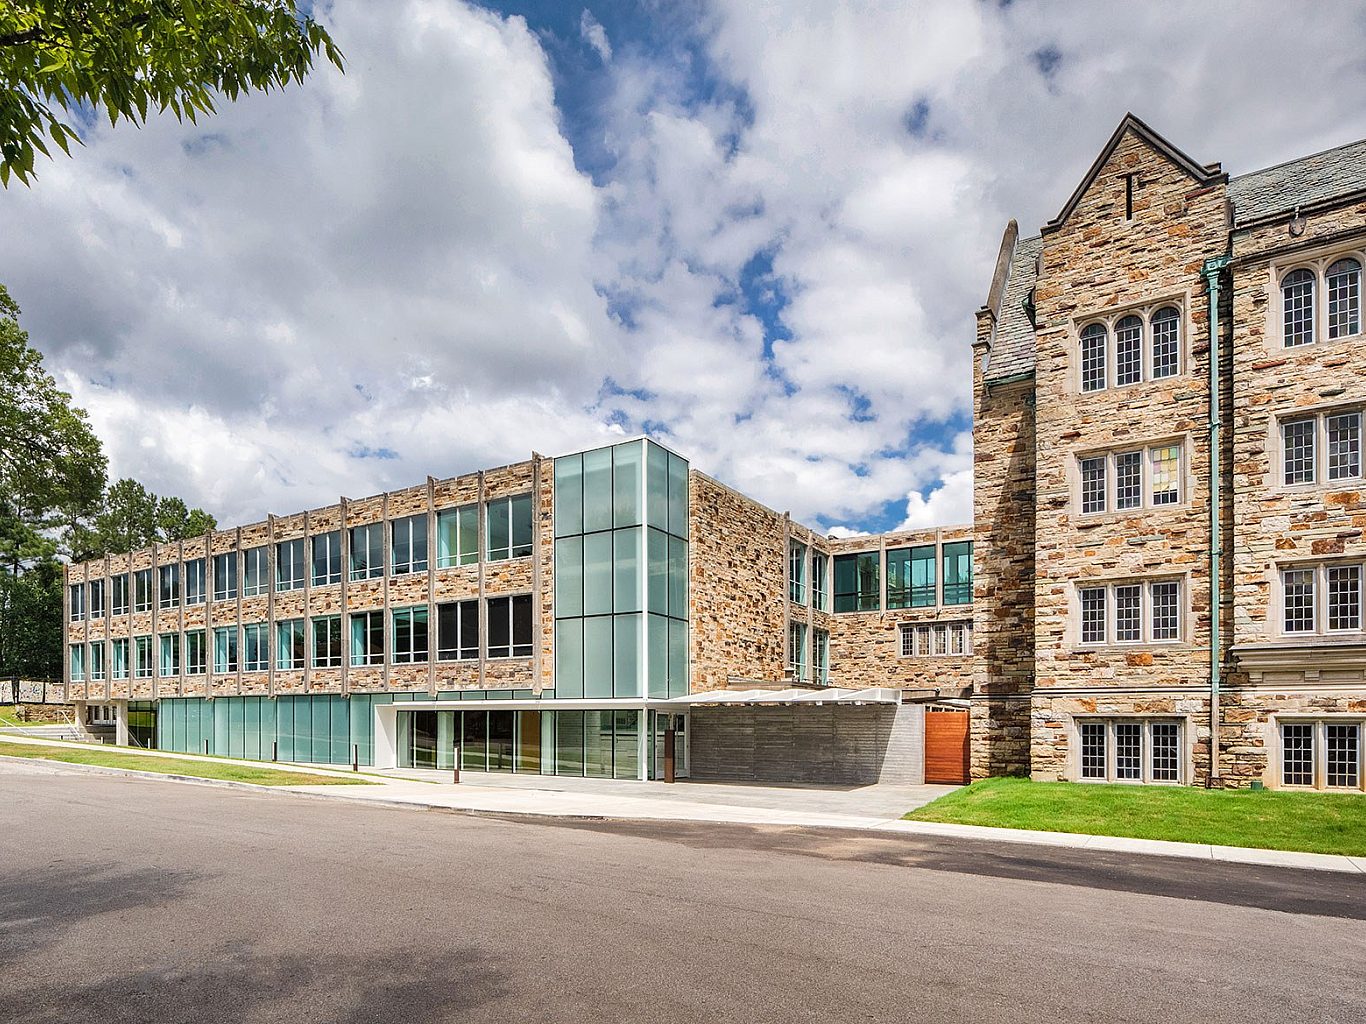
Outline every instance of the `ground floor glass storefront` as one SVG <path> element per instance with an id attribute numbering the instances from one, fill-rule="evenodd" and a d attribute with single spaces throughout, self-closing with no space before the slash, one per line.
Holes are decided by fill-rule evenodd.
<path id="1" fill-rule="evenodd" d="M 398 711 L 397 763 L 400 768 L 452 769 L 457 753 L 463 770 L 625 779 L 640 779 L 644 757 L 647 779 L 664 777 L 664 733 L 671 720 L 676 730 L 676 774 L 686 775 L 685 716 L 635 709 L 588 710 L 454 709 Z M 641 740 L 641 717 L 645 717 L 647 733 Z"/>

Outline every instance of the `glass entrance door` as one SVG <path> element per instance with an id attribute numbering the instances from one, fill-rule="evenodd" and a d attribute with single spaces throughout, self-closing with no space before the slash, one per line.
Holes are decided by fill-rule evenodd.
<path id="1" fill-rule="evenodd" d="M 511 772 L 513 767 L 514 730 L 515 714 L 512 710 L 488 711 L 488 771 Z"/>

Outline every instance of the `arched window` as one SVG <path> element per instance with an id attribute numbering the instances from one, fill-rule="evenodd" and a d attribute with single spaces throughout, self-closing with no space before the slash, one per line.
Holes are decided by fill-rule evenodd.
<path id="1" fill-rule="evenodd" d="M 1116 384 L 1121 386 L 1138 383 L 1142 380 L 1142 349 L 1143 323 L 1140 317 L 1131 315 L 1121 319 L 1116 326 Z"/>
<path id="2" fill-rule="evenodd" d="M 1104 324 L 1092 323 L 1081 331 L 1081 389 L 1088 392 L 1101 390 L 1106 387 L 1106 362 L 1107 332 Z"/>
<path id="3" fill-rule="evenodd" d="M 1314 304 L 1315 276 L 1311 270 L 1299 269 L 1287 274 L 1282 283 L 1283 331 L 1283 343 L 1286 348 L 1311 344 L 1314 340 Z"/>
<path id="4" fill-rule="evenodd" d="M 1164 307 L 1153 315 L 1151 324 L 1152 338 L 1152 379 L 1158 379 L 1176 375 L 1180 368 L 1180 313 L 1176 307 Z"/>
<path id="5" fill-rule="evenodd" d="M 1361 330 L 1361 263 L 1353 257 L 1337 261 L 1328 268 L 1326 282 L 1328 302 L 1327 335 L 1329 340 L 1358 334 Z"/>

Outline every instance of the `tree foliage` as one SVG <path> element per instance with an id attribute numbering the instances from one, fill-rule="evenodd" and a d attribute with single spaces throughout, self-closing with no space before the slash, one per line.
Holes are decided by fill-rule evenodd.
<path id="1" fill-rule="evenodd" d="M 160 542 L 169 542 L 202 535 L 216 527 L 216 518 L 200 508 L 188 508 L 183 500 L 177 497 L 159 497 L 136 480 L 124 477 L 109 486 L 93 519 L 93 525 L 77 524 L 72 531 L 70 547 L 73 560 L 82 561 L 108 554 L 121 554 Z"/>
<path id="2" fill-rule="evenodd" d="M 41 679 L 57 679 L 60 675 L 62 660 L 62 566 L 56 559 L 49 556 L 34 561 L 21 574 L 0 570 L 0 678 Z"/>
<path id="3" fill-rule="evenodd" d="M 319 54 L 340 69 L 343 57 L 325 29 L 300 9 L 297 0 L 5 0 L 0 5 L 0 183 L 7 184 L 11 176 L 27 184 L 33 176 L 36 154 L 50 156 L 49 141 L 68 154 L 78 134 L 63 118 L 64 112 L 102 110 L 113 125 L 122 119 L 141 125 L 152 113 L 169 111 L 180 119 L 194 122 L 200 114 L 213 114 L 215 96 L 233 100 L 247 91 L 270 91 L 304 79 Z"/>

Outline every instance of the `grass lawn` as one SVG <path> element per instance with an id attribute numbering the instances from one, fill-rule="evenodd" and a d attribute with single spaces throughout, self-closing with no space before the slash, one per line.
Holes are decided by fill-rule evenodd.
<path id="1" fill-rule="evenodd" d="M 17 707 L 14 705 L 0 705 L 0 727 L 22 727 L 28 724 L 20 721 L 17 717 Z"/>
<path id="2" fill-rule="evenodd" d="M 905 815 L 906 819 L 1056 832 L 1083 833 L 1258 848 L 1366 856 L 1366 799 L 1358 795 L 1236 790 L 1206 790 L 1187 787 L 1149 787 L 1070 783 L 1047 783 L 1011 778 L 979 781 Z"/>
<path id="3" fill-rule="evenodd" d="M 128 753 L 102 746 L 85 748 L 63 747 L 6 742 L 0 739 L 0 755 L 81 764 L 248 783 L 269 786 L 314 785 L 375 785 L 374 781 L 349 776 L 321 775 L 259 767 L 230 761 L 205 761 L 149 756 L 144 754 Z"/>

